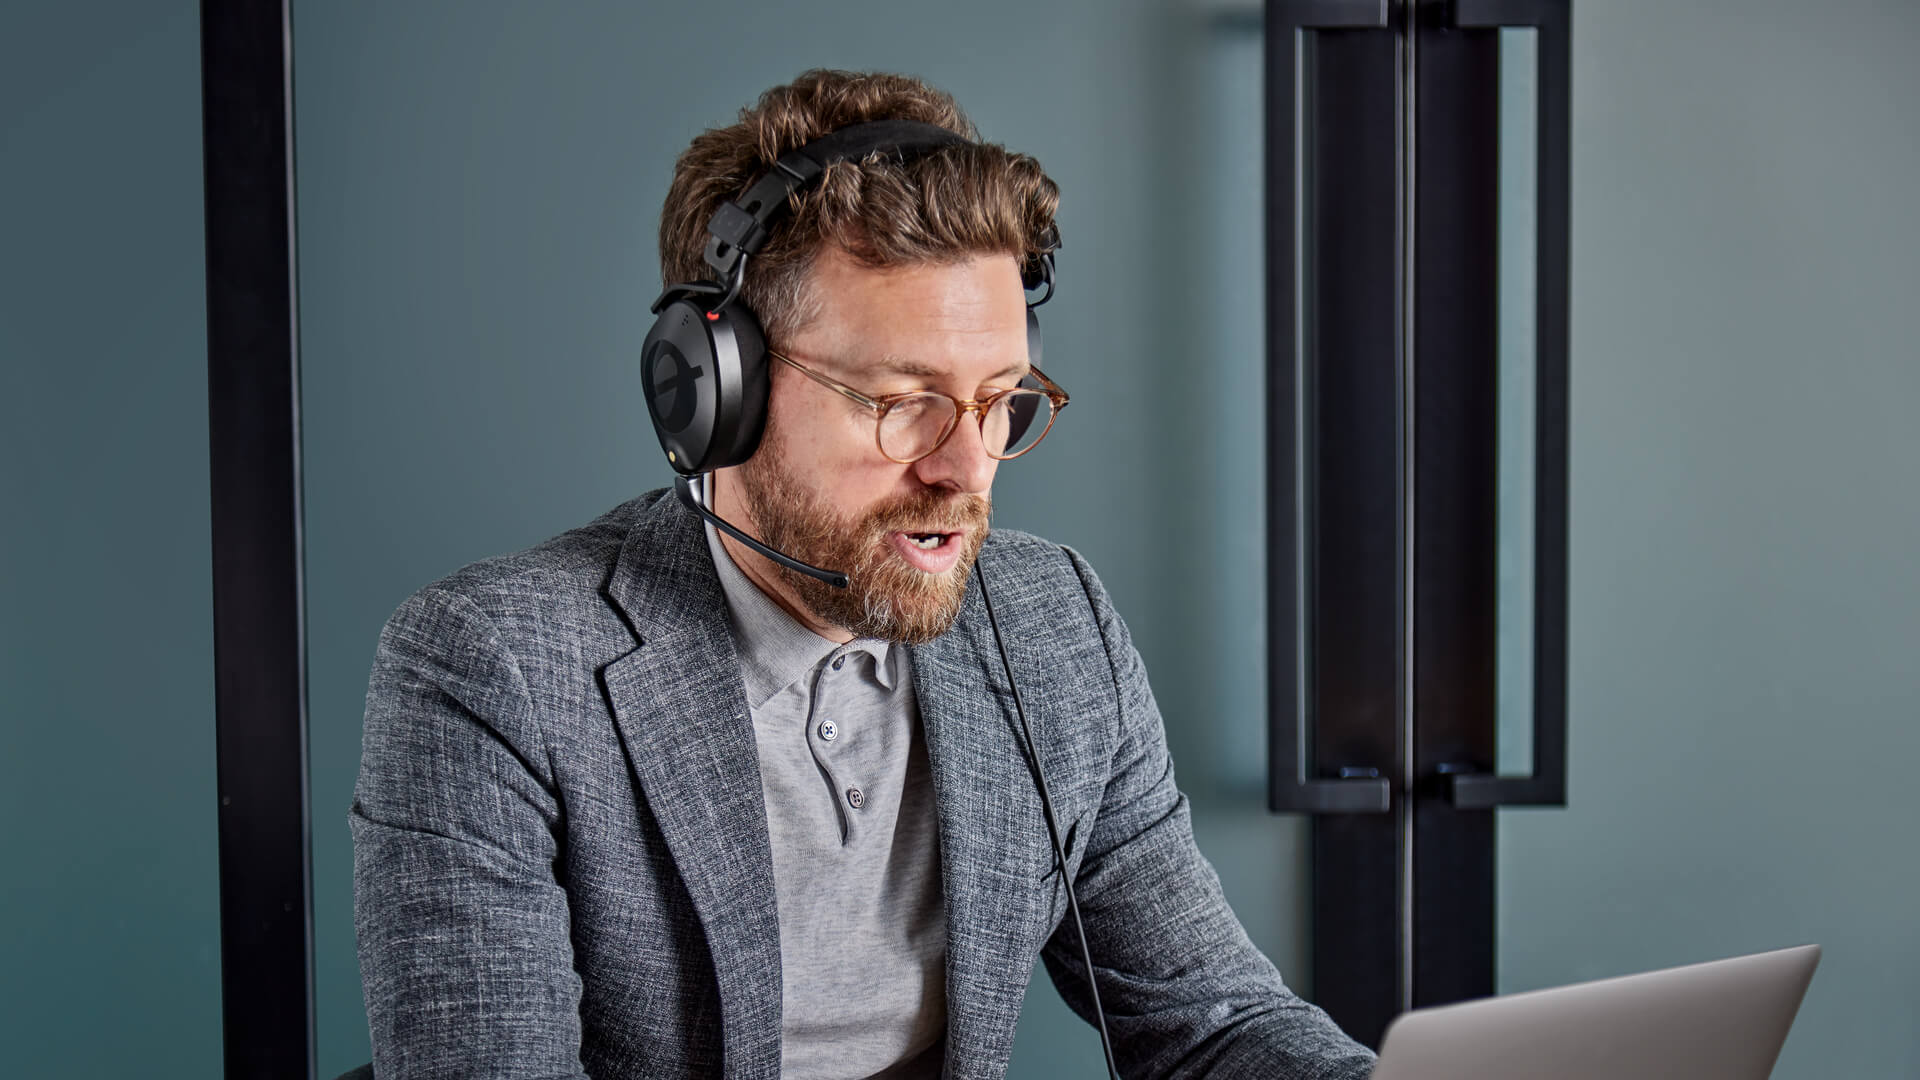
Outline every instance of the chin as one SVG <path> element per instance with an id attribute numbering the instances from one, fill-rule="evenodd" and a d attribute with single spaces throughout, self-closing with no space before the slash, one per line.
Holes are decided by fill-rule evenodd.
<path id="1" fill-rule="evenodd" d="M 951 568 L 932 574 L 907 565 L 888 549 L 882 557 L 850 574 L 850 586 L 844 591 L 806 577 L 793 579 L 818 617 L 855 635 L 911 645 L 925 644 L 941 636 L 956 622 L 963 604 L 975 553 L 971 551 Z"/>

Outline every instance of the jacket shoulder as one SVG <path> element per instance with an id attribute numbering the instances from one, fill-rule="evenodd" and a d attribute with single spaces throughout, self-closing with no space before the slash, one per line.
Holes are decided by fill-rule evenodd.
<path id="1" fill-rule="evenodd" d="M 990 534 L 981 554 L 990 571 L 1004 567 L 1017 573 L 1030 589 L 1065 600 L 1077 599 L 1083 604 L 1091 599 L 1098 603 L 1105 602 L 1104 590 L 1086 559 L 1074 548 L 1023 531 L 996 528 Z M 996 577 L 995 588 L 1000 588 L 1000 580 Z"/>
<path id="2" fill-rule="evenodd" d="M 439 594 L 466 600 L 498 626 L 578 620 L 597 617 L 607 605 L 602 590 L 635 523 L 666 491 L 659 488 L 617 505 L 590 521 L 524 549 L 477 560 L 419 588 L 408 600 Z"/>

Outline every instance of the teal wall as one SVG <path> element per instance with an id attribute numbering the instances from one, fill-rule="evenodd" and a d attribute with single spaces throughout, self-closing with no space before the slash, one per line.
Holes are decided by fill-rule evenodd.
<path id="1" fill-rule="evenodd" d="M 0 819 L 7 823 L 0 853 L 0 1073 L 16 1077 L 219 1076 L 221 1055 L 202 203 L 197 12 L 193 4 L 35 2 L 0 7 Z"/>

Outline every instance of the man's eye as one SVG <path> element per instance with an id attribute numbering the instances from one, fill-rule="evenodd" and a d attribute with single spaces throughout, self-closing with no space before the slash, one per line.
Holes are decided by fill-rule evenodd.
<path id="1" fill-rule="evenodd" d="M 890 413 L 902 420 L 908 420 L 924 414 L 932 407 L 933 398 L 917 396 L 908 398 L 895 402 Z"/>

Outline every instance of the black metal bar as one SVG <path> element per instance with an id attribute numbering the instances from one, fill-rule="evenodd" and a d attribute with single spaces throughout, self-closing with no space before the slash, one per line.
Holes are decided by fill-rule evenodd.
<path id="1" fill-rule="evenodd" d="M 227 1079 L 314 1077 L 315 1059 L 304 633 L 289 12 L 285 0 L 202 0 L 201 15 L 213 589 L 218 772 L 224 1059 Z"/>
<path id="2" fill-rule="evenodd" d="M 1311 232 L 1304 246 L 1312 279 L 1305 311 L 1310 334 L 1306 447 L 1309 642 L 1314 765 L 1322 777 L 1357 767 L 1375 767 L 1394 793 L 1390 813 L 1313 819 L 1314 998 L 1354 1037 L 1376 1045 L 1406 998 L 1404 854 L 1410 841 L 1402 780 L 1408 770 L 1405 737 L 1405 631 L 1402 404 L 1406 395 L 1401 362 L 1405 324 L 1400 297 L 1405 266 L 1395 208 L 1402 196 L 1400 43 L 1391 31 L 1318 31 L 1312 37 L 1310 56 L 1315 66 L 1308 143 L 1314 165 L 1304 218 Z"/>
<path id="3" fill-rule="evenodd" d="M 1275 812 L 1382 813 L 1390 808 L 1390 782 L 1382 773 L 1392 754 L 1345 759 L 1346 748 L 1315 737 L 1312 753 L 1318 763 L 1325 748 L 1341 761 L 1309 777 L 1304 745 L 1315 729 L 1322 699 L 1310 674 L 1317 660 L 1320 628 L 1312 595 L 1313 571 L 1303 575 L 1309 590 L 1301 592 L 1302 568 L 1315 566 L 1319 491 L 1316 478 L 1326 464 L 1316 435 L 1312 406 L 1319 400 L 1313 388 L 1323 346 L 1316 328 L 1328 324 L 1337 338 L 1349 325 L 1318 312 L 1321 273 L 1306 275 L 1312 291 L 1301 303 L 1296 251 L 1304 251 L 1310 267 L 1321 250 L 1310 237 L 1322 186 L 1316 181 L 1317 141 L 1326 129 L 1313 123 L 1320 110 L 1316 93 L 1299 94 L 1297 84 L 1316 85 L 1311 59 L 1320 33 L 1388 28 L 1387 0 L 1276 0 L 1268 6 L 1265 33 L 1265 218 L 1267 263 L 1267 438 L 1269 757 L 1269 806 Z M 1308 199 L 1307 236 L 1296 236 L 1297 199 Z M 1303 133 L 1306 161 L 1297 160 L 1297 142 Z M 1344 246 L 1327 251 L 1329 259 L 1345 256 Z M 1345 118 L 1333 117 L 1335 139 Z M 1295 127 L 1300 117 L 1308 123 L 1305 133 Z M 1304 50 L 1306 71 L 1295 59 Z M 1336 286 L 1332 303 L 1345 298 Z M 1335 184 L 1330 199 L 1343 195 Z"/>
<path id="4" fill-rule="evenodd" d="M 1407 821 L 1392 794 L 1406 767 L 1401 736 L 1403 643 L 1399 480 L 1402 320 L 1398 299 L 1403 268 L 1394 208 L 1400 198 L 1398 48 L 1387 3 L 1269 3 L 1266 26 L 1267 417 L 1270 805 L 1274 810 L 1313 812 L 1313 998 L 1356 1038 L 1376 1044 L 1404 998 L 1402 870 Z"/>
<path id="5" fill-rule="evenodd" d="M 1495 822 L 1491 812 L 1460 809 L 1450 801 L 1449 777 L 1490 769 L 1496 752 L 1499 422 L 1499 42 L 1497 31 L 1449 29 L 1436 3 L 1417 5 L 1415 284 L 1413 295 L 1414 716 L 1413 872 L 1410 1005 L 1421 1007 L 1494 993 Z"/>
<path id="6" fill-rule="evenodd" d="M 1536 371 L 1535 556 L 1532 724 L 1534 761 L 1529 776 L 1494 776 L 1490 759 L 1482 770 L 1450 775 L 1447 797 L 1459 809 L 1482 809 L 1504 805 L 1564 806 L 1566 802 L 1567 670 L 1569 289 L 1570 283 L 1570 0 L 1453 0 L 1450 23 L 1464 33 L 1496 33 L 1498 27 L 1529 26 L 1537 29 L 1538 88 L 1536 150 Z"/>

